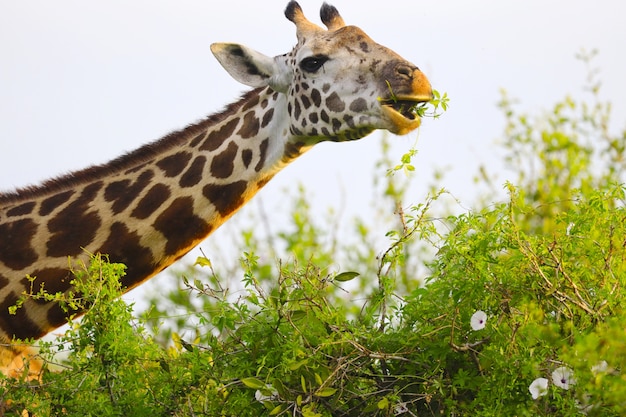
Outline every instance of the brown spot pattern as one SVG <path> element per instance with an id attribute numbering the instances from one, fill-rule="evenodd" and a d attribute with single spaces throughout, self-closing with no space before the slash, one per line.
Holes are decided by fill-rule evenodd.
<path id="1" fill-rule="evenodd" d="M 265 113 L 262 119 L 261 126 L 263 128 L 267 126 L 273 118 L 274 110 L 275 109 L 271 108 Z"/>
<path id="2" fill-rule="evenodd" d="M 236 117 L 228 122 L 223 126 L 221 128 L 210 133 L 207 138 L 199 149 L 202 150 L 212 151 L 218 149 L 222 143 L 232 135 L 239 121 Z"/>
<path id="3" fill-rule="evenodd" d="M 31 245 L 31 241 L 37 231 L 38 225 L 31 219 L 21 219 L 10 223 L 0 224 L 0 259 L 6 266 L 15 270 L 20 270 L 30 265 L 39 258 Z"/>
<path id="4" fill-rule="evenodd" d="M 195 185 L 199 183 L 202 179 L 205 164 L 207 160 L 205 156 L 197 156 L 194 160 L 190 167 L 182 176 L 179 181 L 179 185 L 183 188 L 187 188 Z"/>
<path id="5" fill-rule="evenodd" d="M 0 304 L 0 311 L 4 312 L 0 316 L 0 327 L 9 335 L 19 339 L 27 339 L 33 337 L 41 337 L 45 332 L 34 322 L 29 318 L 24 308 L 17 309 L 16 314 L 12 316 L 7 320 L 4 318 L 8 309 L 16 304 L 18 297 L 15 292 L 11 291 Z"/>
<path id="6" fill-rule="evenodd" d="M 313 89 L 310 94 L 310 96 L 314 103 L 316 107 L 320 107 L 321 103 L 322 100 L 321 95 L 317 89 Z"/>
<path id="7" fill-rule="evenodd" d="M 227 147 L 223 152 L 218 155 L 214 156 L 211 165 L 211 172 L 214 177 L 219 178 L 227 178 L 233 173 L 234 167 L 234 162 L 238 152 L 238 146 L 234 142 L 230 142 Z"/>
<path id="8" fill-rule="evenodd" d="M 90 206 L 97 193 L 103 186 L 103 182 L 96 182 L 85 187 L 78 199 L 71 203 L 48 222 L 48 228 L 51 234 L 47 244 L 47 255 L 53 257 L 75 256 L 81 253 L 82 249 L 92 242 L 101 223 L 101 219 L 95 210 L 90 210 Z"/>
<path id="9" fill-rule="evenodd" d="M 35 206 L 36 202 L 28 202 L 12 208 L 7 211 L 7 216 L 10 217 L 15 217 L 30 214 L 33 210 Z"/>
<path id="10" fill-rule="evenodd" d="M 141 245 L 140 241 L 140 237 L 135 231 L 130 231 L 126 225 L 120 222 L 114 222 L 110 228 L 110 232 L 108 237 L 99 250 L 100 253 L 109 255 L 109 259 L 113 262 L 123 263 L 127 266 L 126 273 L 121 279 L 122 283 L 125 287 L 131 288 L 144 280 L 151 275 L 155 268 L 155 264 L 151 250 Z"/>
<path id="11" fill-rule="evenodd" d="M 216 208 L 220 215 L 225 216 L 234 211 L 244 203 L 243 194 L 247 187 L 247 183 L 244 181 L 238 181 L 232 183 L 223 185 L 213 184 L 206 185 L 203 189 L 203 194 Z"/>
<path id="12" fill-rule="evenodd" d="M 145 219 L 154 213 L 169 197 L 171 193 L 169 187 L 163 184 L 157 184 L 152 187 L 140 201 L 130 215 L 139 219 Z"/>
<path id="13" fill-rule="evenodd" d="M 188 152 L 180 152 L 164 158 L 155 164 L 164 172 L 165 177 L 173 177 L 177 176 L 184 170 L 192 156 L 192 154 Z"/>
<path id="14" fill-rule="evenodd" d="M 141 173 L 137 179 L 133 182 L 128 179 L 117 181 L 110 184 L 105 188 L 104 197 L 107 202 L 112 202 L 111 209 L 114 214 L 117 214 L 123 211 L 133 202 L 143 189 L 147 187 L 154 176 L 154 172 L 152 170 L 148 170 Z"/>
<path id="15" fill-rule="evenodd" d="M 367 101 L 363 98 L 358 98 L 353 101 L 352 102 L 349 107 L 350 111 L 357 113 L 360 113 L 366 111 L 368 106 L 367 105 Z"/>
<path id="16" fill-rule="evenodd" d="M 31 277 L 36 278 L 32 284 L 32 292 L 36 293 L 40 291 L 42 286 L 48 294 L 62 293 L 66 292 L 71 286 L 72 275 L 68 269 L 58 268 L 45 268 L 34 271 L 30 273 Z M 31 283 L 27 278 L 23 278 L 21 281 L 27 294 L 31 292 Z M 42 300 L 33 300 L 40 304 L 46 304 L 50 301 Z"/>
<path id="17" fill-rule="evenodd" d="M 42 202 L 39 209 L 39 216 L 46 216 L 56 209 L 58 207 L 67 201 L 74 194 L 74 190 L 68 190 L 55 195 L 45 199 Z"/>
<path id="18" fill-rule="evenodd" d="M 244 139 L 252 138 L 252 137 L 256 136 L 259 130 L 260 125 L 259 120 L 255 115 L 255 111 L 250 111 L 244 115 L 242 127 L 240 129 L 237 134 Z"/>
<path id="19" fill-rule="evenodd" d="M 245 168 L 248 168 L 251 162 L 253 155 L 253 154 L 252 150 L 248 149 L 244 149 L 241 154 L 242 160 L 243 163 Z"/>
<path id="20" fill-rule="evenodd" d="M 204 220 L 193 213 L 193 201 L 192 197 L 181 197 L 174 200 L 171 204 L 156 220 L 154 224 L 155 229 L 161 232 L 167 241 L 165 251 L 167 255 L 174 255 L 187 248 L 195 241 L 209 234 L 212 230 L 212 226 Z"/>
<path id="21" fill-rule="evenodd" d="M 269 138 L 266 138 L 266 139 L 262 141 L 259 147 L 260 152 L 259 159 L 259 160 L 255 166 L 255 171 L 258 172 L 262 169 L 264 165 L 268 147 L 269 145 Z"/>
<path id="22" fill-rule="evenodd" d="M 345 107 L 345 104 L 336 92 L 334 92 L 327 97 L 325 102 L 328 109 L 335 112 L 340 112 L 344 111 Z"/>

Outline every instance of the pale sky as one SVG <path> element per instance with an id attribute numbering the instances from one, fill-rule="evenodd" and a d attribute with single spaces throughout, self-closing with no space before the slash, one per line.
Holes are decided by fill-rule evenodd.
<path id="1" fill-rule="evenodd" d="M 295 43 L 295 27 L 282 15 L 287 1 L 252 1 L 160 0 L 88 2 L 80 0 L 0 0 L 0 190 L 8 190 L 95 163 L 102 163 L 223 108 L 248 88 L 231 79 L 209 52 L 211 42 L 241 42 L 269 56 L 288 52 Z M 471 203 L 477 191 L 471 179 L 481 163 L 501 173 L 501 183 L 508 178 L 493 144 L 502 132 L 504 119 L 496 108 L 500 87 L 522 102 L 519 108 L 534 111 L 549 108 L 568 93 L 580 98 L 586 69 L 574 56 L 583 48 L 600 50 L 594 64 L 601 69 L 602 95 L 613 102 L 615 130 L 626 127 L 626 24 L 626 5 L 623 1 L 539 0 L 510 1 L 496 0 L 405 1 L 332 0 L 348 24 L 358 25 L 376 40 L 421 67 L 436 89 L 451 96 L 450 109 L 440 120 L 425 119 L 419 133 L 416 180 L 413 204 L 422 201 L 435 168 L 451 167 L 442 184 L 464 202 Z M 380 151 L 380 134 L 376 133 L 356 143 L 321 144 L 283 171 L 258 195 L 272 217 L 285 207 L 283 189 L 305 184 L 318 211 L 343 200 L 349 215 L 371 216 L 373 166 Z M 416 141 L 415 132 L 405 137 L 393 137 L 397 159 Z M 299 1 L 309 19 L 319 23 L 320 0 Z M 252 201 L 247 210 L 256 209 Z"/>

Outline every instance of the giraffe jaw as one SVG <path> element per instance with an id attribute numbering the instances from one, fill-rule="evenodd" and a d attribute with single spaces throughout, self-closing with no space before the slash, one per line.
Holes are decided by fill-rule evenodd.
<path id="1" fill-rule="evenodd" d="M 391 122 L 392 126 L 389 130 L 393 133 L 400 135 L 406 134 L 419 127 L 421 123 L 421 119 L 417 113 L 417 109 L 420 104 L 429 102 L 432 98 L 432 95 L 404 95 L 402 96 L 395 96 L 389 99 L 381 99 L 383 112 L 387 119 Z"/>

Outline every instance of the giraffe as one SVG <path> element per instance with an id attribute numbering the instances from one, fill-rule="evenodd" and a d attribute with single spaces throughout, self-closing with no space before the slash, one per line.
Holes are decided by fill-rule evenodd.
<path id="1" fill-rule="evenodd" d="M 233 79 L 253 88 L 223 110 L 109 162 L 46 181 L 39 185 L 0 194 L 0 345 L 0 366 L 6 374 L 21 368 L 27 352 L 12 340 L 39 338 L 66 322 L 66 315 L 58 305 L 29 299 L 12 316 L 8 311 L 25 291 L 31 291 L 31 284 L 26 276 L 35 277 L 32 289 L 35 293 L 43 286 L 50 294 L 71 290 L 68 258 L 85 260 L 89 253 L 108 254 L 111 261 L 127 264 L 122 283 L 126 292 L 155 275 L 187 253 L 229 218 L 281 169 L 320 141 L 355 141 L 379 128 L 401 135 L 412 131 L 420 125 L 420 119 L 412 110 L 415 105 L 433 99 L 430 83 L 417 67 L 389 49 L 376 43 L 360 28 L 346 25 L 336 8 L 324 3 L 319 13 L 325 29 L 309 21 L 296 1 L 290 1 L 285 10 L 285 17 L 295 24 L 297 43 L 291 52 L 271 58 L 241 44 L 215 42 L 209 49 Z"/>

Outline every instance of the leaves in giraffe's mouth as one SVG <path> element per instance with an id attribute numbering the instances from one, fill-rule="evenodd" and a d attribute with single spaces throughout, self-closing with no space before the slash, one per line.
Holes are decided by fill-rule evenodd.
<path id="1" fill-rule="evenodd" d="M 410 120 L 415 120 L 419 115 L 420 108 L 426 106 L 426 101 L 420 100 L 400 100 L 396 98 L 386 100 L 382 100 L 382 104 L 392 108 L 406 118 Z"/>

